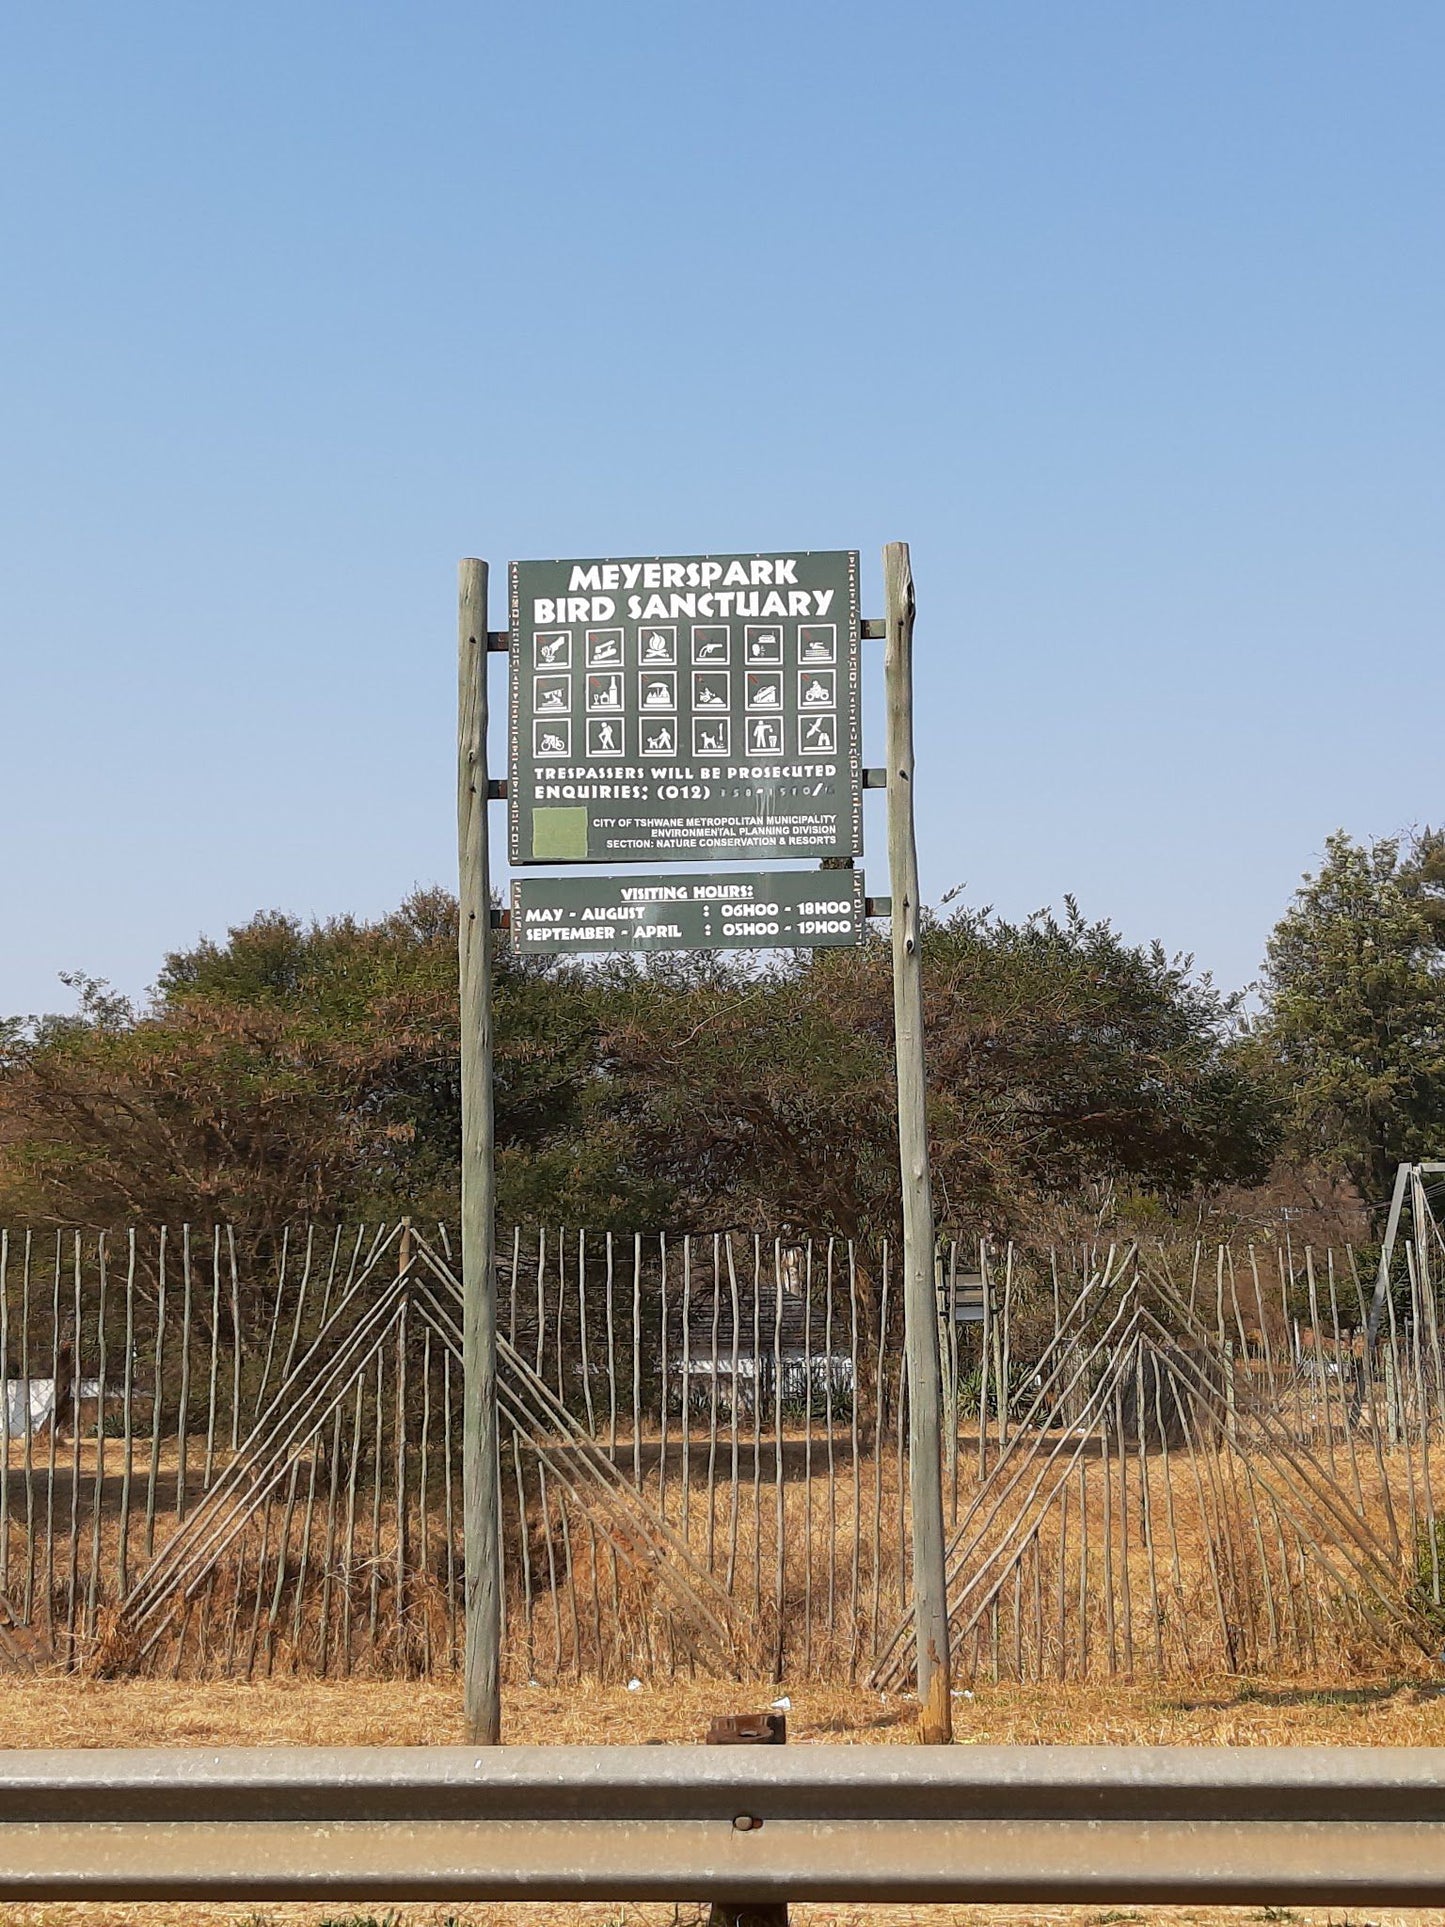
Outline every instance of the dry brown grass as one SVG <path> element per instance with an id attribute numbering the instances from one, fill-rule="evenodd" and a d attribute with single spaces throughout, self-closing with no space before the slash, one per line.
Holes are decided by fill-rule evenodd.
<path id="1" fill-rule="evenodd" d="M 1233 1678 L 1186 1685 L 1147 1683 L 980 1686 L 955 1702 L 956 1738 L 961 1744 L 1445 1745 L 1445 1682 L 1402 1676 L 1371 1681 L 1270 1683 Z M 204 1682 L 145 1680 L 104 1681 L 56 1674 L 32 1679 L 0 1678 L 0 1732 L 5 1746 L 360 1745 L 437 1745 L 463 1742 L 459 1691 L 453 1682 L 269 1680 Z M 772 1684 L 674 1681 L 639 1689 L 593 1684 L 508 1689 L 504 1701 L 504 1741 L 515 1744 L 630 1744 L 699 1742 L 713 1714 L 768 1707 L 780 1690 Z M 913 1699 L 853 1688 L 804 1683 L 788 1688 L 790 1744 L 905 1744 L 913 1742 Z"/>
<path id="2" fill-rule="evenodd" d="M 1362 1678 L 1413 1661 L 1405 1627 L 1367 1623 L 1342 1543 L 1310 1556 L 1301 1535 L 1263 1505 L 1231 1456 L 1213 1448 L 1101 1460 L 1091 1451 L 1017 1559 L 997 1601 L 956 1648 L 959 1670 L 981 1678 L 1106 1679 L 1133 1672 L 1180 1679 L 1243 1669 L 1307 1680 L 1323 1667 Z M 716 1454 L 692 1432 L 685 1514 L 680 1443 L 671 1433 L 665 1470 L 657 1439 L 644 1435 L 639 1450 L 646 1496 L 718 1581 L 730 1580 L 747 1666 L 770 1671 L 780 1645 L 786 1678 L 830 1681 L 867 1668 L 907 1611 L 906 1479 L 894 1436 L 856 1466 L 840 1433 L 830 1471 L 825 1440 L 786 1430 L 777 1462 L 774 1439 L 739 1436 L 739 1480 L 731 1487 L 731 1429 L 720 1427 Z M 362 1491 L 351 1563 L 342 1554 L 344 1501 L 329 1524 L 325 1479 L 317 1485 L 314 1530 L 307 1539 L 307 1476 L 300 1476 L 294 1511 L 279 1493 L 227 1552 L 193 1614 L 174 1618 L 143 1670 L 217 1679 L 239 1671 L 401 1677 L 448 1668 L 455 1650 L 440 1497 L 433 1488 L 424 1544 L 412 1485 L 406 1592 L 394 1589 L 396 1506 L 388 1491 L 373 1529 L 371 1499 Z M 555 1478 L 543 1505 L 534 1467 L 528 1474 L 528 1540 L 509 1533 L 508 1679 L 656 1678 L 686 1664 L 687 1632 L 665 1612 L 650 1574 L 612 1556 L 597 1520 L 569 1501 Z M 124 1636 L 108 1643 L 117 1597 L 121 1445 L 107 1439 L 95 1615 L 87 1613 L 92 1548 L 95 1441 L 81 1440 L 74 1646 L 67 1641 L 73 1439 L 58 1441 L 51 1586 L 46 1588 L 44 1475 L 49 1439 L 36 1442 L 35 1547 L 26 1547 L 17 1444 L 12 1443 L 10 1598 L 34 1597 L 33 1616 L 61 1655 L 114 1673 L 137 1664 Z M 1366 1520 L 1408 1592 L 1420 1554 L 1420 1469 L 1402 1447 L 1381 1453 L 1322 1435 L 1315 1444 L 1322 1468 L 1333 1462 L 1343 1509 Z M 977 1434 L 965 1430 L 946 1477 L 950 1513 L 964 1514 L 978 1489 Z M 131 1579 L 144 1567 L 142 1508 L 150 1446 L 137 1443 L 129 1538 Z M 162 1451 L 157 1546 L 173 1532 L 175 1446 Z M 285 1516 L 288 1565 L 277 1614 L 273 1583 Z M 1390 1491 L 1401 1547 L 1390 1552 L 1383 1493 Z M 309 1546 L 301 1612 L 293 1612 L 303 1541 Z M 197 1502 L 202 1459 L 192 1441 L 192 1504 Z M 633 1444 L 622 1438 L 617 1459 L 630 1473 Z M 523 1558 L 533 1611 L 524 1611 Z"/>
<path id="3" fill-rule="evenodd" d="M 1330 1682 L 1275 1684 L 1226 1678 L 1182 1689 L 1140 1684 L 983 1687 L 956 1704 L 959 1744 L 1122 1743 L 1240 1745 L 1445 1745 L 1445 1685 L 1403 1676 L 1341 1686 Z M 441 1744 L 461 1741 L 460 1707 L 454 1686 L 418 1682 L 106 1682 L 56 1675 L 24 1681 L 0 1679 L 0 1733 L 10 1746 L 285 1744 Z M 772 1685 L 671 1684 L 637 1691 L 585 1684 L 567 1689 L 523 1688 L 507 1693 L 503 1737 L 513 1743 L 697 1742 L 715 1713 L 762 1708 L 777 1694 Z M 1278 1921 L 1276 1914 L 1218 1909 L 1135 1910 L 991 1908 L 877 1909 L 803 1906 L 793 1909 L 797 1927 L 1015 1927 L 1038 1922 L 1077 1927 Z M 311 1927 L 384 1920 L 387 1910 L 322 1907 L 0 1905 L 0 1927 Z M 790 1744 L 905 1744 L 914 1736 L 912 1702 L 865 1691 L 804 1684 L 791 1689 Z M 398 1927 L 442 1927 L 446 1921 L 500 1927 L 675 1927 L 692 1927 L 697 1910 L 659 1906 L 536 1906 L 397 1909 Z M 1390 1911 L 1369 1916 L 1378 1924 L 1445 1922 L 1445 1912 Z M 1300 1910 L 1299 1927 L 1346 1918 L 1325 1910 Z"/>

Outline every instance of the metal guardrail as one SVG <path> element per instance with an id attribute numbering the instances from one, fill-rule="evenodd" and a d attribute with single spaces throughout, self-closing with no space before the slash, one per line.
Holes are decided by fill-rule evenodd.
<path id="1" fill-rule="evenodd" d="M 0 1899 L 716 1900 L 1323 1903 L 1445 1903 L 1445 1749 L 935 1748 L 796 1746 L 789 1748 L 690 1747 L 9 1751 L 0 1754 Z"/>

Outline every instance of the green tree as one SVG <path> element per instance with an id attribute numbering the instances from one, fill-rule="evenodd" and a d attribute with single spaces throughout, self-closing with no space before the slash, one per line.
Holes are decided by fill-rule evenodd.
<path id="1" fill-rule="evenodd" d="M 149 1007 L 139 1012 L 92 980 L 79 978 L 81 1013 L 0 1036 L 0 1209 L 14 1218 L 102 1226 L 139 1218 L 161 1221 L 225 1219 L 264 1232 L 300 1215 L 336 1218 L 393 1211 L 450 1218 L 456 1209 L 460 1120 L 455 901 L 443 892 L 423 892 L 375 924 L 344 917 L 308 926 L 279 913 L 262 913 L 218 943 L 207 941 L 167 957 Z M 615 1198 L 606 1133 L 567 1139 L 595 1061 L 591 1004 L 572 972 L 515 963 L 502 953 L 496 976 L 496 1108 L 502 1209 L 526 1216 L 564 1213 L 613 1222 L 632 1213 Z M 539 1211 L 538 1178 L 545 1166 L 551 1211 Z"/>
<path id="2" fill-rule="evenodd" d="M 1230 1046 L 1239 1000 L 1223 997 L 1182 958 L 1125 943 L 1107 923 L 1088 923 L 1070 902 L 1062 919 L 1044 913 L 1017 924 L 968 909 L 928 923 L 923 944 L 932 1168 L 938 1217 L 960 1229 L 1031 1233 L 1042 1203 L 1112 1186 L 1173 1201 L 1198 1188 L 1256 1181 L 1268 1167 L 1279 1132 L 1271 1099 Z M 689 1225 L 792 1224 L 857 1236 L 887 1230 L 899 1214 L 888 944 L 875 935 L 859 948 L 801 955 L 758 974 L 719 960 L 680 960 L 662 971 L 613 970 L 596 1013 L 607 1076 L 591 1088 L 588 1103 L 623 1121 L 637 1167 L 672 1191 Z"/>
<path id="3" fill-rule="evenodd" d="M 167 958 L 150 1004 L 140 1012 L 84 979 L 80 1016 L 0 1032 L 0 1215 L 81 1225 L 223 1219 L 266 1233 L 295 1217 L 454 1216 L 458 1186 L 459 1102 L 455 900 L 425 892 L 374 924 L 346 918 L 309 926 L 275 912 Z M 866 1239 L 893 1228 L 899 1211 L 888 944 L 875 934 L 856 949 L 779 956 L 763 966 L 704 953 L 598 966 L 520 963 L 500 949 L 496 977 L 496 1103 L 502 1219 L 615 1227 L 813 1229 Z M 1062 920 L 1043 914 L 1019 924 L 963 910 L 926 926 L 924 963 L 933 1164 L 939 1220 L 961 1230 L 1035 1235 L 1043 1205 L 1113 1188 L 1172 1201 L 1202 1187 L 1248 1182 L 1267 1165 L 1274 1138 L 1271 1107 L 1228 1043 L 1235 1009 L 1183 960 L 1125 944 L 1106 923 L 1087 923 L 1071 904 Z"/>
<path id="4" fill-rule="evenodd" d="M 1445 833 L 1428 829 L 1404 839 L 1387 838 L 1360 845 L 1342 831 L 1330 837 L 1319 873 L 1307 877 L 1268 943 L 1263 1012 L 1254 1037 L 1278 1081 L 1288 1109 L 1290 1146 L 1297 1153 L 1344 1169 L 1368 1203 L 1387 1196 L 1397 1162 L 1441 1154 L 1445 1146 Z"/>

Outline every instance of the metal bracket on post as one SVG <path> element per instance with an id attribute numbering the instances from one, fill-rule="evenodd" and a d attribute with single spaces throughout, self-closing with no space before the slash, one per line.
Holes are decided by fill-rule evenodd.
<path id="1" fill-rule="evenodd" d="M 787 1737 L 786 1715 L 779 1712 L 714 1717 L 705 1736 L 707 1745 L 783 1745 Z M 729 1900 L 714 1900 L 710 1910 L 709 1927 L 788 1927 L 788 1905 L 786 1901 Z M 741 1812 L 733 1818 L 733 1828 L 740 1832 L 754 1832 L 762 1827 L 764 1819 L 755 1813 Z"/>
<path id="2" fill-rule="evenodd" d="M 705 1743 L 709 1745 L 767 1744 L 785 1744 L 787 1736 L 786 1714 L 778 1712 L 717 1716 L 711 1721 Z"/>

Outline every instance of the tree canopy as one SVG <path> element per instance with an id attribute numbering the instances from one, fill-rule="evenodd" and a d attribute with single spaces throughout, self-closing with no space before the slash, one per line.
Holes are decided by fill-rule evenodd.
<path id="1" fill-rule="evenodd" d="M 969 1229 L 1014 1230 L 1036 1222 L 1040 1205 L 1111 1185 L 1175 1200 L 1198 1187 L 1252 1181 L 1267 1168 L 1276 1138 L 1272 1102 L 1228 1048 L 1235 1005 L 1156 946 L 1131 948 L 1105 923 L 1087 923 L 1071 903 L 1063 920 L 1044 913 L 1017 924 L 968 909 L 927 923 L 923 947 L 932 1165 L 939 1220 Z M 856 1234 L 892 1223 L 898 1207 L 888 946 L 876 937 L 859 948 L 804 956 L 758 978 L 730 969 L 613 972 L 598 1003 L 610 1080 L 600 1098 L 620 1120 L 645 1167 L 666 1176 L 690 1221 L 725 1222 L 741 1203 L 744 1216 Z"/>
<path id="2" fill-rule="evenodd" d="M 1329 839 L 1319 873 L 1307 877 L 1269 941 L 1263 1012 L 1254 1034 L 1265 1064 L 1278 1082 L 1293 1154 L 1342 1168 L 1369 1203 L 1386 1197 L 1397 1162 L 1445 1155 L 1445 833 L 1427 829 L 1405 839 L 1385 838 L 1361 845 L 1341 831 Z"/>
<path id="3" fill-rule="evenodd" d="M 0 1032 L 0 1211 L 11 1217 L 98 1225 L 133 1220 L 226 1218 L 264 1231 L 297 1216 L 409 1211 L 450 1218 L 456 1207 L 459 1116 L 455 902 L 433 890 L 373 924 L 346 918 L 308 925 L 274 911 L 166 959 L 150 1001 L 140 1010 L 82 978 L 80 1015 Z M 860 949 L 781 956 L 762 968 L 737 958 L 685 954 L 648 963 L 518 963 L 499 945 L 496 990 L 496 1100 L 501 1214 L 519 1220 L 700 1229 L 795 1226 L 859 1236 L 891 1226 L 898 1205 L 887 944 L 874 935 Z M 939 1219 L 961 1230 L 1023 1231 L 1048 1204 L 1114 1190 L 1173 1202 L 1201 1188 L 1251 1182 L 1266 1170 L 1278 1135 L 1274 1100 L 1231 1041 L 1238 1005 L 1158 946 L 1133 947 L 1072 906 L 1014 923 L 971 909 L 929 921 L 923 942 L 932 1150 Z"/>

